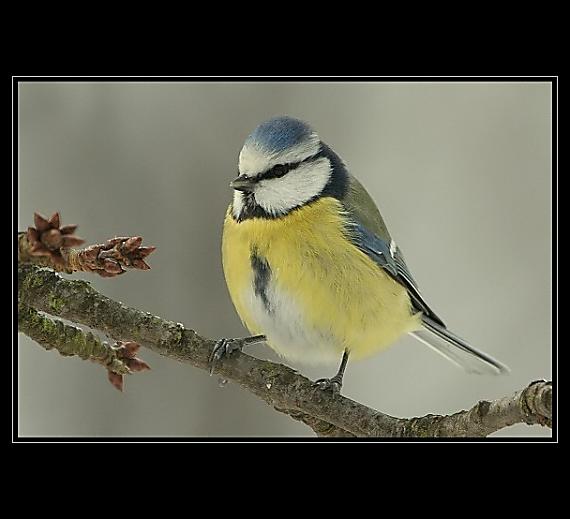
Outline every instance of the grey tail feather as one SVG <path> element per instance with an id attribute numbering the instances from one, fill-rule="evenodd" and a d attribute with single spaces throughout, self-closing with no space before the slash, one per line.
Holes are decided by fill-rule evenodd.
<path id="1" fill-rule="evenodd" d="M 487 374 L 505 374 L 509 372 L 509 368 L 485 353 L 477 349 L 470 345 L 463 339 L 439 324 L 427 316 L 422 315 L 422 323 L 425 328 L 409 333 L 414 337 L 434 350 L 455 364 L 461 367 L 470 373 Z"/>

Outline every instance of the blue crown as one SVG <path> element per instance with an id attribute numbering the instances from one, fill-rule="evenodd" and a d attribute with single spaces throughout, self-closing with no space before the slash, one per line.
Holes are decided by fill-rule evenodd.
<path id="1" fill-rule="evenodd" d="M 306 123 L 300 120 L 286 116 L 279 116 L 268 120 L 260 124 L 249 136 L 245 144 L 254 145 L 268 152 L 279 152 L 295 146 L 307 139 L 312 132 L 311 127 Z"/>

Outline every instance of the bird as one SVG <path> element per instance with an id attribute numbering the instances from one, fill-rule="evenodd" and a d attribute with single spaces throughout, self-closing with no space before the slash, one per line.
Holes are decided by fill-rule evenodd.
<path id="1" fill-rule="evenodd" d="M 291 363 L 312 364 L 341 363 L 334 377 L 318 379 L 314 385 L 339 394 L 348 360 L 360 360 L 385 349 L 408 333 L 468 372 L 502 374 L 510 371 L 507 367 L 451 331 L 425 300 L 407 265 L 402 252 L 392 237 L 373 199 L 336 152 L 321 139 L 307 122 L 288 116 L 277 116 L 259 124 L 245 140 L 238 159 L 238 176 L 230 184 L 234 194 L 224 219 L 222 237 L 222 265 L 230 297 L 243 323 L 252 335 L 244 339 L 221 339 L 215 344 L 210 357 L 210 374 L 220 359 L 249 344 L 264 341 L 280 356 Z"/>

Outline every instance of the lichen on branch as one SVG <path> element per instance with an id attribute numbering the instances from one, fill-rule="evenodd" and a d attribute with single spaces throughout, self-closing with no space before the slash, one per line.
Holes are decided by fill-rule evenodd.
<path id="1" fill-rule="evenodd" d="M 216 374 L 239 385 L 262 399 L 277 410 L 305 423 L 321 436 L 340 437 L 483 437 L 515 423 L 537 424 L 551 427 L 552 416 L 552 384 L 544 381 L 533 382 L 526 388 L 510 396 L 490 402 L 480 402 L 471 409 L 447 416 L 430 415 L 412 419 L 397 418 L 372 409 L 341 395 L 334 395 L 314 387 L 313 382 L 286 366 L 258 359 L 236 351 L 230 358 L 222 358 L 216 366 Z M 18 296 L 21 303 L 104 332 L 108 336 L 118 339 L 128 337 L 160 354 L 189 364 L 200 369 L 209 370 L 209 358 L 216 341 L 202 337 L 184 326 L 127 306 L 102 295 L 85 282 L 67 280 L 51 270 L 21 263 L 18 268 Z"/>
<path id="2" fill-rule="evenodd" d="M 107 368 L 109 380 L 113 386 L 121 391 L 123 387 L 123 375 L 151 369 L 150 366 L 136 355 L 140 347 L 135 341 L 120 341 L 112 345 L 102 341 L 91 332 L 85 332 L 79 328 L 48 317 L 28 306 L 20 304 L 18 310 L 18 329 L 47 350 L 56 349 L 62 356 L 77 356 L 85 360 L 90 360 Z"/>

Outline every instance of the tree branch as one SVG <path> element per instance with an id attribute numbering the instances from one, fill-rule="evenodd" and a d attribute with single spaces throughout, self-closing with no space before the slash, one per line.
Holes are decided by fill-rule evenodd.
<path id="1" fill-rule="evenodd" d="M 432 415 L 403 421 L 394 432 L 396 436 L 428 437 L 484 437 L 503 428 L 519 423 L 552 427 L 552 383 L 539 380 L 531 383 L 525 388 L 511 395 L 492 401 L 480 401 L 469 410 L 446 416 Z"/>
<path id="2" fill-rule="evenodd" d="M 122 391 L 123 385 L 123 375 L 151 369 L 147 363 L 135 356 L 140 346 L 134 342 L 120 342 L 113 346 L 101 340 L 90 332 L 85 332 L 77 327 L 68 325 L 40 314 L 32 308 L 21 304 L 18 309 L 18 329 L 47 350 L 55 349 L 63 356 L 78 356 L 85 360 L 90 360 L 103 366 L 107 369 L 110 382 L 113 386 Z"/>
<path id="3" fill-rule="evenodd" d="M 237 351 L 229 358 L 223 358 L 216 366 L 216 373 L 224 378 L 239 384 L 262 399 L 277 410 L 307 424 L 320 436 L 396 437 L 471 436 L 484 436 L 515 423 L 539 424 L 551 426 L 552 412 L 552 388 L 550 383 L 536 382 L 514 395 L 491 402 L 480 402 L 473 409 L 448 416 L 429 415 L 421 418 L 399 419 L 374 410 L 345 397 L 315 388 L 310 380 L 285 366 L 257 359 Z M 181 324 L 168 321 L 109 299 L 96 291 L 87 282 L 66 280 L 52 270 L 28 264 L 18 264 L 18 295 L 21 304 L 95 328 L 118 340 L 126 338 L 136 341 L 160 354 L 205 370 L 209 369 L 209 357 L 216 341 L 204 338 Z"/>

